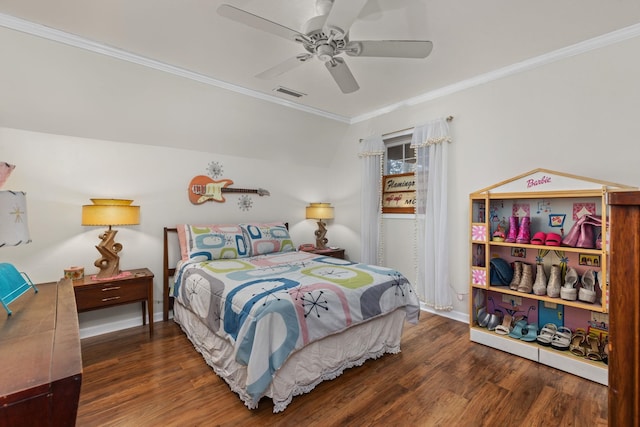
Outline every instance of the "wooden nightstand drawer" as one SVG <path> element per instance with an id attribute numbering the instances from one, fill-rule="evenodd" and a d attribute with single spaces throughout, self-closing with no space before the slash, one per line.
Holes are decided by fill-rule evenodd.
<path id="1" fill-rule="evenodd" d="M 146 324 L 146 313 L 148 309 L 149 332 L 153 334 L 153 273 L 146 268 L 123 271 L 121 276 L 105 280 L 97 280 L 91 277 L 86 277 L 73 283 L 76 302 L 78 313 L 82 312 L 125 304 L 140 302 L 142 306 L 142 314 L 143 324 Z"/>
<path id="2" fill-rule="evenodd" d="M 97 285 L 93 285 L 82 288 L 76 288 L 76 302 L 78 311 L 82 311 L 114 305 L 139 301 L 147 298 L 147 283 L 139 282 L 137 283 L 108 283 Z"/>

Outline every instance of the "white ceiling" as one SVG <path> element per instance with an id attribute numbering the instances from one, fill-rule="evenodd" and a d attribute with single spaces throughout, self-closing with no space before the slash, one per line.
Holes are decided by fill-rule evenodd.
<path id="1" fill-rule="evenodd" d="M 353 94 L 342 94 L 322 63 L 316 59 L 272 80 L 257 79 L 255 75 L 303 51 L 300 45 L 223 18 L 216 13 L 217 6 L 226 3 L 299 31 L 305 21 L 315 15 L 315 0 L 0 0 L 0 25 L 59 40 L 62 33 L 48 33 L 35 24 L 69 33 L 67 40 L 78 46 L 174 72 L 211 84 L 274 102 L 295 103 L 308 111 L 349 122 L 413 98 L 526 61 L 632 26 L 637 36 L 637 25 L 640 21 L 640 0 L 369 0 L 350 32 L 351 40 L 417 39 L 431 40 L 434 44 L 433 52 L 427 59 L 345 58 L 361 88 Z M 308 94 L 299 100 L 273 92 L 277 85 Z"/>

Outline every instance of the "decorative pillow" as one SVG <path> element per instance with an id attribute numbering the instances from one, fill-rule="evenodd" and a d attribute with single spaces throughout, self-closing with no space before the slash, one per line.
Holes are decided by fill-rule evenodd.
<path id="1" fill-rule="evenodd" d="M 246 257 L 250 255 L 249 249 L 244 236 L 243 230 L 239 225 L 233 224 L 199 225 L 182 224 L 177 226 L 182 258 L 183 260 L 200 261 L 223 259 L 232 259 Z"/>
<path id="2" fill-rule="evenodd" d="M 295 248 L 285 224 L 280 221 L 275 223 L 252 223 L 239 225 L 243 228 L 245 234 L 245 238 L 251 251 L 252 256 L 260 255 L 278 252 L 285 252 L 294 251 Z"/>

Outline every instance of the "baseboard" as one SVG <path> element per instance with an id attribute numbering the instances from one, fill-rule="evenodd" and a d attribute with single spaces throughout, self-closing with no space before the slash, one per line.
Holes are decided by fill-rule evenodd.
<path id="1" fill-rule="evenodd" d="M 84 327 L 80 327 L 80 338 L 82 339 L 117 331 L 134 327 L 141 326 L 142 322 L 141 317 L 137 316 L 136 317 L 102 324 L 94 326 Z M 161 312 L 159 313 L 154 313 L 154 322 L 163 321 L 163 316 Z"/>
<path id="2" fill-rule="evenodd" d="M 139 316 L 129 319 L 101 324 L 101 325 L 80 328 L 80 338 L 82 339 L 125 329 L 142 325 L 141 319 Z M 438 311 L 421 303 L 421 310 L 426 312 L 455 320 L 469 324 L 469 314 L 455 311 Z M 154 322 L 163 321 L 162 313 L 154 313 Z M 170 311 L 170 318 L 172 317 Z"/>
<path id="3" fill-rule="evenodd" d="M 465 323 L 469 324 L 469 317 L 468 313 L 465 313 L 457 311 L 446 311 L 436 310 L 431 307 L 426 306 L 425 304 L 421 302 L 421 310 L 437 315 L 448 318 Z"/>

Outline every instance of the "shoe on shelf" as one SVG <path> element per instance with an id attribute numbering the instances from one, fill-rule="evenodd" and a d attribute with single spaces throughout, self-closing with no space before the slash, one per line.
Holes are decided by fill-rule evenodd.
<path id="1" fill-rule="evenodd" d="M 503 316 L 502 311 L 498 310 L 495 310 L 493 314 L 490 315 L 487 324 L 487 329 L 490 331 L 494 331 L 496 327 L 500 324 L 501 324 Z"/>
<path id="2" fill-rule="evenodd" d="M 518 217 L 516 216 L 511 216 L 509 219 L 509 229 L 507 237 L 505 240 L 506 243 L 515 243 L 518 233 Z"/>
<path id="3" fill-rule="evenodd" d="M 525 331 L 524 330 L 527 326 L 527 321 L 523 319 L 517 322 L 514 326 L 512 330 L 508 335 L 509 336 L 513 338 L 520 339 L 524 336 Z"/>
<path id="4" fill-rule="evenodd" d="M 560 246 L 562 242 L 562 238 L 559 234 L 555 233 L 547 233 L 546 238 L 545 245 L 548 246 Z"/>
<path id="5" fill-rule="evenodd" d="M 547 296 L 554 298 L 560 297 L 561 285 L 561 269 L 559 265 L 555 264 L 551 267 L 550 274 L 546 290 L 547 290 Z"/>
<path id="6" fill-rule="evenodd" d="M 572 334 L 571 330 L 568 327 L 560 326 L 556 332 L 551 342 L 551 347 L 557 350 L 564 351 L 568 350 L 570 345 Z"/>
<path id="7" fill-rule="evenodd" d="M 542 232 L 538 232 L 536 233 L 535 233 L 530 243 L 536 245 L 545 245 L 545 244 L 547 237 L 546 233 Z"/>
<path id="8" fill-rule="evenodd" d="M 522 275 L 521 280 L 517 288 L 518 292 L 526 293 L 528 294 L 532 292 L 533 284 L 533 279 L 532 266 L 526 263 L 522 263 Z"/>
<path id="9" fill-rule="evenodd" d="M 539 296 L 546 295 L 547 291 L 547 280 L 543 264 L 537 264 L 536 277 L 535 281 L 533 284 L 532 289 L 534 294 Z"/>
<path id="10" fill-rule="evenodd" d="M 552 340 L 558 329 L 557 325 L 550 323 L 546 323 L 542 328 L 537 338 L 538 343 L 544 346 L 550 346 Z"/>
<path id="11" fill-rule="evenodd" d="M 484 306 L 479 308 L 476 317 L 477 322 L 480 327 L 485 327 L 487 326 L 490 314 L 487 312 L 485 307 Z"/>
<path id="12" fill-rule="evenodd" d="M 579 290 L 578 297 L 579 300 L 590 303 L 594 303 L 597 297 L 595 287 L 596 279 L 594 270 L 590 269 L 585 271 L 582 277 L 582 285 Z"/>
<path id="13" fill-rule="evenodd" d="M 571 353 L 577 356 L 584 357 L 586 354 L 586 331 L 583 329 L 577 329 L 571 338 L 570 349 Z"/>
<path id="14" fill-rule="evenodd" d="M 526 216 L 527 217 L 523 217 L 520 223 L 518 233 L 516 240 L 516 243 L 525 244 L 529 244 L 531 239 L 530 230 L 530 217 Z"/>
<path id="15" fill-rule="evenodd" d="M 577 295 L 578 291 L 576 287 L 579 277 L 576 270 L 570 267 L 565 276 L 565 281 L 564 285 L 560 288 L 560 295 L 562 299 L 567 300 L 573 301 L 577 300 Z"/>
<path id="16" fill-rule="evenodd" d="M 520 339 L 527 342 L 531 342 L 536 341 L 538 334 L 538 329 L 537 324 L 527 324 L 523 331 L 522 337 Z"/>
<path id="17" fill-rule="evenodd" d="M 608 336 L 602 341 L 601 346 L 601 358 L 604 363 L 608 365 L 609 348 L 608 345 Z"/>
<path id="18" fill-rule="evenodd" d="M 512 328 L 512 317 L 509 313 L 505 314 L 503 319 L 502 324 L 496 326 L 494 331 L 498 334 L 503 335 L 507 335 L 511 332 Z"/>
<path id="19" fill-rule="evenodd" d="M 520 283 L 522 276 L 522 262 L 518 261 L 515 261 L 513 266 L 513 270 L 514 272 L 509 287 L 512 290 L 517 290 L 518 287 Z"/>
<path id="20" fill-rule="evenodd" d="M 601 361 L 602 359 L 600 348 L 601 345 L 598 337 L 592 334 L 589 334 L 586 339 L 586 357 L 590 360 L 597 361 Z"/>

